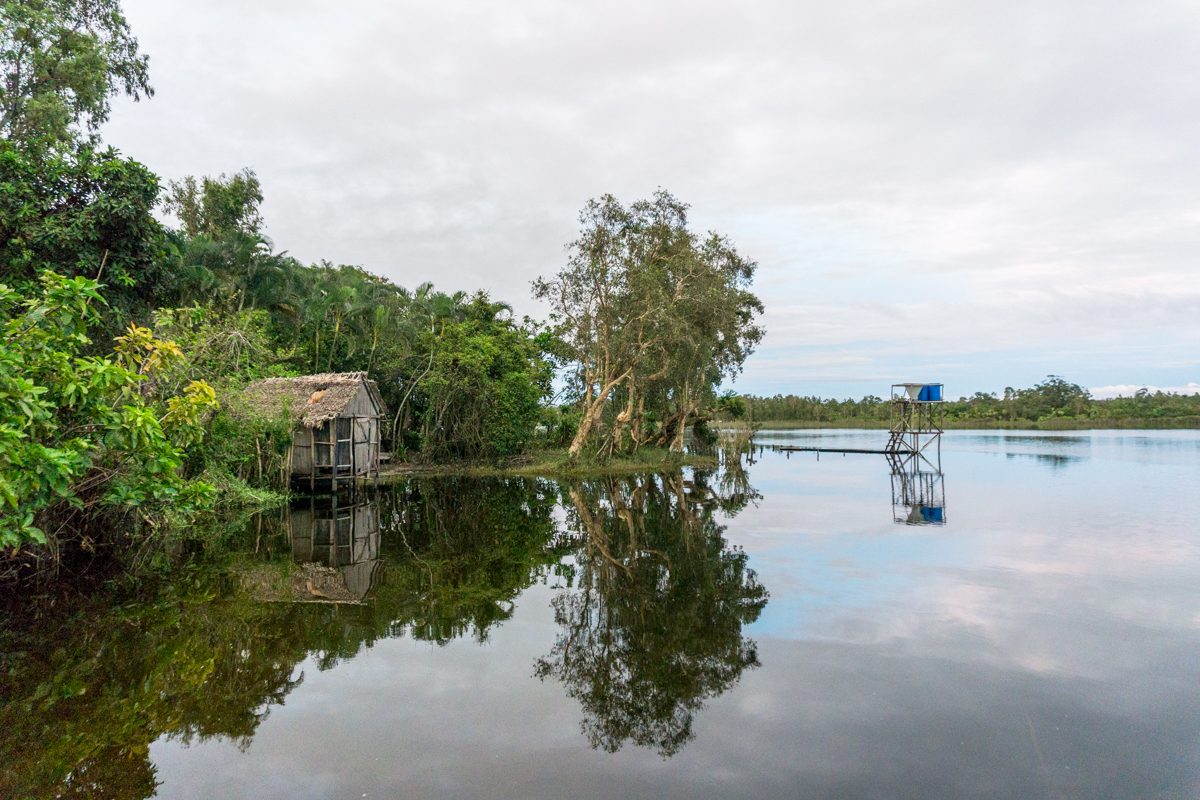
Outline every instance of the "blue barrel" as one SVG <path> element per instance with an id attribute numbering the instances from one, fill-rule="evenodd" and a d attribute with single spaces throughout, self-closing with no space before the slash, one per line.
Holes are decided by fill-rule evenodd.
<path id="1" fill-rule="evenodd" d="M 939 385 L 924 385 L 920 391 L 918 398 L 919 401 L 934 402 L 941 401 L 941 391 L 942 387 Z"/>

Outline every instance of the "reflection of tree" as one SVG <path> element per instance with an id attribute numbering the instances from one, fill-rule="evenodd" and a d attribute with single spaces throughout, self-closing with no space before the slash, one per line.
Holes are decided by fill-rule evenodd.
<path id="1" fill-rule="evenodd" d="M 757 663 L 753 645 L 740 636 L 741 625 L 755 618 L 766 599 L 740 553 L 726 548 L 710 510 L 723 504 L 722 493 L 678 476 L 576 485 L 569 493 L 573 526 L 586 534 L 581 543 L 563 538 L 553 516 L 559 495 L 556 484 L 535 480 L 421 479 L 380 496 L 382 579 L 366 605 L 257 603 L 244 578 L 263 572 L 282 576 L 295 567 L 282 519 L 258 518 L 201 532 L 183 549 L 189 564 L 165 566 L 90 599 L 30 606 L 0 621 L 0 797 L 145 798 L 155 793 L 155 772 L 148 745 L 164 736 L 194 742 L 220 736 L 247 747 L 262 721 L 303 679 L 297 668 L 309 658 L 325 670 L 385 638 L 406 634 L 440 644 L 467 634 L 481 641 L 510 615 L 517 595 L 579 545 L 580 592 L 557 600 L 558 620 L 570 634 L 538 669 L 563 679 L 587 709 L 595 743 L 614 749 L 627 738 L 672 753 L 690 737 L 691 716 L 706 699 L 733 685 L 744 668 Z M 732 491 L 734 508 L 747 492 Z"/>
<path id="2" fill-rule="evenodd" d="M 520 479 L 485 481 L 437 479 L 415 481 L 381 496 L 383 525 L 381 539 L 382 581 L 368 605 L 260 603 L 246 587 L 246 576 L 286 575 L 293 562 L 282 520 L 255 518 L 240 536 L 218 523 L 183 550 L 196 562 L 144 576 L 115 600 L 109 595 L 43 608 L 28 607 L 0 622 L 0 750 L 0 797 L 145 798 L 155 792 L 155 770 L 148 756 L 148 745 L 163 736 L 192 742 L 220 736 L 247 747 L 261 722 L 303 680 L 296 667 L 311 657 L 320 669 L 328 669 L 381 639 L 405 634 L 441 643 L 470 633 L 482 642 L 491 628 L 509 617 L 517 594 L 565 554 L 552 514 L 558 496 L 553 483 Z"/>
<path id="3" fill-rule="evenodd" d="M 405 626 L 415 638 L 443 643 L 469 633 L 482 643 L 491 627 L 511 617 L 517 595 L 569 551 L 558 539 L 553 511 L 557 503 L 556 485 L 549 481 L 523 478 L 493 479 L 435 478 L 412 483 L 405 495 L 393 497 L 384 506 L 384 529 L 393 532 L 386 540 L 387 569 L 376 607 L 387 608 L 393 633 Z"/>
<path id="4" fill-rule="evenodd" d="M 163 735 L 189 740 L 221 735 L 245 746 L 272 704 L 277 704 L 298 682 L 291 673 L 306 653 L 303 641 L 282 634 L 289 610 L 214 599 L 212 572 L 192 569 L 178 574 L 169 582 L 143 586 L 123 604 L 89 601 L 62 615 L 43 608 L 35 619 L 9 620 L 0 639 L 5 682 L 1 695 L 0 732 L 7 758 L 0 765 L 0 795 L 7 797 L 147 797 L 155 791 L 154 769 L 148 760 L 147 745 Z"/>
<path id="5" fill-rule="evenodd" d="M 688 482 L 678 473 L 576 484 L 569 488 L 572 522 L 585 537 L 578 555 L 578 584 L 554 600 L 556 620 L 563 630 L 550 654 L 536 663 L 536 675 L 561 680 L 584 709 L 583 729 L 593 746 L 616 752 L 626 740 L 656 748 L 665 757 L 672 755 L 691 739 L 693 717 L 706 700 L 735 685 L 744 669 L 758 665 L 755 643 L 742 636 L 742 626 L 758 618 L 768 595 L 746 563 L 746 554 L 727 545 L 713 516 L 714 493 L 700 482 Z"/>

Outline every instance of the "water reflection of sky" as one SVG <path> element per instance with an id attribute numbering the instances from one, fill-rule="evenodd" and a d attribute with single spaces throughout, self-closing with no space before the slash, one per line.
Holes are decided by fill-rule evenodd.
<path id="1" fill-rule="evenodd" d="M 220 740 L 191 746 L 160 740 L 151 749 L 165 797 L 527 797 L 1102 798 L 1200 797 L 1200 444 L 1200 432 L 1124 433 L 950 432 L 943 443 L 947 524 L 913 527 L 893 522 L 889 463 L 881 456 L 765 453 L 749 472 L 760 499 L 727 522 L 726 539 L 744 549 L 772 597 L 760 618 L 744 632 L 757 641 L 761 665 L 696 715 L 696 739 L 670 760 L 631 745 L 614 754 L 590 749 L 580 734 L 579 705 L 556 684 L 532 678 L 533 661 L 551 649 L 558 631 L 550 604 L 556 589 L 542 582 L 520 594 L 513 617 L 494 629 L 484 645 L 463 637 L 439 646 L 406 638 L 384 640 L 330 671 L 304 663 L 305 681 L 264 721 L 247 751 Z M 884 433 L 815 431 L 773 433 L 762 440 L 860 448 L 882 445 Z"/>
<path id="2" fill-rule="evenodd" d="M 949 630 L 997 639 L 1029 626 L 1034 618 L 1060 619 L 1064 608 L 1100 621 L 1108 616 L 1188 629 L 1200 623 L 1200 599 L 1193 582 L 1200 569 L 1194 521 L 1200 516 L 1200 435 L 1189 432 L 1117 432 L 1067 434 L 950 432 L 942 446 L 948 525 L 911 528 L 891 522 L 888 462 L 881 456 L 793 453 L 789 457 L 768 451 L 753 470 L 753 481 L 764 499 L 729 522 L 728 538 L 746 548 L 772 598 L 753 633 L 791 639 L 882 640 L 913 635 L 915 631 Z M 876 431 L 773 431 L 764 442 L 864 448 L 881 445 L 886 434 Z M 1069 629 L 1050 650 L 1009 654 L 1016 660 L 1044 664 L 1068 661 L 1063 652 L 1081 644 Z"/>

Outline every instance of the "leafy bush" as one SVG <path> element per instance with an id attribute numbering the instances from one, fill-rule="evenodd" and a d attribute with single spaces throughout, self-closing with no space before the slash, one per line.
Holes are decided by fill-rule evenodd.
<path id="1" fill-rule="evenodd" d="M 107 513 L 137 511 L 144 521 L 171 510 L 184 513 L 203 504 L 211 489 L 204 484 L 180 476 L 181 450 L 203 439 L 203 414 L 217 405 L 211 386 L 195 380 L 161 404 L 150 404 L 141 392 L 147 380 L 178 361 L 182 354 L 175 343 L 158 339 L 147 329 L 131 326 L 112 357 L 100 358 L 80 354 L 91 343 L 86 330 L 99 316 L 96 306 L 104 304 L 96 281 L 82 277 L 68 278 L 48 271 L 41 276 L 42 292 L 22 301 L 14 290 L 0 284 L 0 312 L 5 318 L 0 339 L 0 501 L 6 512 L 0 519 L 0 546 L 14 547 L 29 543 L 47 543 L 47 527 L 85 529 L 87 520 Z"/>
<path id="2" fill-rule="evenodd" d="M 110 149 L 100 153 L 86 146 L 66 152 L 23 149 L 0 139 L 0 280 L 26 297 L 38 293 L 38 275 L 49 269 L 71 277 L 83 275 L 107 281 L 105 316 L 91 320 L 105 335 L 98 338 L 102 344 L 132 321 L 145 321 L 149 310 L 174 294 L 175 277 L 159 255 L 164 229 L 151 213 L 159 193 L 158 178 L 145 166 Z"/>
<path id="3" fill-rule="evenodd" d="M 431 353 L 428 370 L 417 384 L 423 450 L 429 455 L 473 458 L 506 456 L 521 452 L 531 443 L 542 414 L 541 400 L 550 392 L 550 366 L 541 359 L 539 348 L 528 332 L 497 316 L 498 307 L 479 294 L 469 308 L 466 321 L 447 323 L 425 343 Z"/>

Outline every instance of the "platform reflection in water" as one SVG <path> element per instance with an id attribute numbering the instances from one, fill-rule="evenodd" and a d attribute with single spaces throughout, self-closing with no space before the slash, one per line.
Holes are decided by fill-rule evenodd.
<path id="1" fill-rule="evenodd" d="M 927 459 L 922 454 L 889 454 L 887 458 L 891 469 L 891 490 L 894 521 L 899 524 L 914 525 L 943 525 L 947 523 L 944 478 L 940 465 L 940 455 L 934 460 Z"/>

